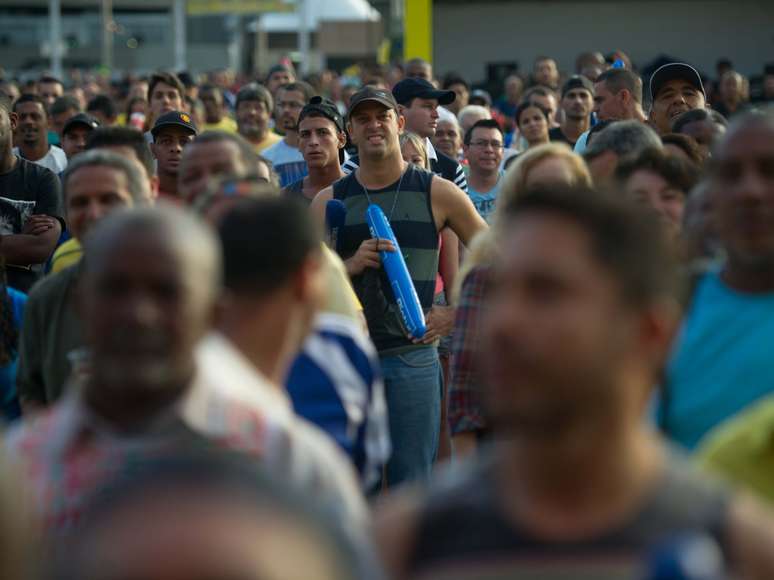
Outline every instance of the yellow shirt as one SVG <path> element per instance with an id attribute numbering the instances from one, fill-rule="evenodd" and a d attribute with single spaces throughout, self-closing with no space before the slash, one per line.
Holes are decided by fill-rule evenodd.
<path id="1" fill-rule="evenodd" d="M 352 286 L 344 264 L 337 254 L 323 244 L 323 264 L 327 294 L 322 310 L 326 312 L 334 313 L 350 317 L 360 322 L 362 307 Z"/>
<path id="2" fill-rule="evenodd" d="M 264 140 L 257 144 L 253 145 L 257 153 L 262 153 L 266 149 L 270 147 L 278 142 L 282 140 L 282 136 L 279 135 L 273 132 L 269 132 Z"/>
<path id="3" fill-rule="evenodd" d="M 774 502 L 774 396 L 768 396 L 753 404 L 750 408 L 739 413 L 710 432 L 701 442 L 696 455 L 697 460 L 701 467 L 722 477 L 733 484 L 741 486 L 759 495 L 769 502 Z"/>
<path id="4" fill-rule="evenodd" d="M 227 132 L 232 133 L 237 133 L 237 125 L 235 121 L 230 117 L 224 116 L 219 123 L 212 124 L 205 124 L 201 130 L 201 131 L 214 130 L 218 130 Z"/>
<path id="5" fill-rule="evenodd" d="M 71 238 L 59 246 L 54 253 L 51 262 L 51 273 L 55 274 L 68 267 L 75 264 L 81 259 L 83 251 L 78 239 Z"/>

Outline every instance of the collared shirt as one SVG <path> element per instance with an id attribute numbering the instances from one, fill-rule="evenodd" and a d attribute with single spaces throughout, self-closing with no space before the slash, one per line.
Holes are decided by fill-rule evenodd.
<path id="1" fill-rule="evenodd" d="M 768 396 L 757 403 L 750 408 L 718 426 L 703 439 L 696 456 L 699 464 L 704 468 L 735 484 L 745 487 L 764 498 L 769 502 L 774 502 L 774 396 Z"/>
<path id="2" fill-rule="evenodd" d="M 481 321 L 486 303 L 485 295 L 490 278 L 489 267 L 476 267 L 470 271 L 463 281 L 456 313 L 455 325 L 452 342 L 449 393 L 449 408 L 448 415 L 451 434 L 455 435 L 466 432 L 481 432 L 487 427 L 482 411 L 481 384 L 481 375 L 479 368 L 481 333 Z"/>
<path id="3" fill-rule="evenodd" d="M 202 368 L 186 393 L 168 412 L 163 413 L 139 434 L 129 435 L 119 433 L 88 409 L 78 389 L 72 388 L 66 397 L 49 412 L 21 425 L 9 435 L 7 444 L 13 457 L 22 463 L 28 484 L 33 491 L 46 529 L 63 533 L 76 527 L 90 498 L 135 461 L 146 460 L 172 449 L 181 438 L 192 432 L 220 446 L 246 453 L 255 458 L 272 474 L 308 495 L 318 498 L 321 505 L 356 529 L 362 529 L 366 521 L 364 501 L 349 467 L 331 443 L 332 453 L 326 453 L 325 441 L 314 448 L 300 433 L 304 429 L 291 424 L 292 415 L 287 400 L 269 390 L 267 382 L 256 373 L 251 374 L 230 345 L 220 337 L 209 337 L 203 346 L 211 345 L 209 353 L 219 359 L 217 368 Z M 199 356 L 198 366 L 204 367 L 209 358 Z"/>

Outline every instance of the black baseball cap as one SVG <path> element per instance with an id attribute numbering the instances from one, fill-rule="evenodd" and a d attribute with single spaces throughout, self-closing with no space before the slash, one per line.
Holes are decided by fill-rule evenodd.
<path id="1" fill-rule="evenodd" d="M 313 96 L 300 112 L 298 122 L 299 124 L 306 117 L 313 113 L 318 114 L 332 121 L 340 132 L 344 132 L 344 121 L 336 105 L 331 100 L 318 96 Z"/>
<path id="2" fill-rule="evenodd" d="M 151 134 L 155 138 L 160 130 L 166 127 L 175 126 L 182 127 L 189 130 L 193 135 L 197 135 L 198 131 L 190 116 L 187 113 L 179 111 L 171 111 L 160 116 L 156 121 L 151 130 Z"/>
<path id="3" fill-rule="evenodd" d="M 347 114 L 349 118 L 357 107 L 362 103 L 368 101 L 378 102 L 388 108 L 398 111 L 398 105 L 392 93 L 386 90 L 367 85 L 351 96 L 349 109 Z"/>
<path id="4" fill-rule="evenodd" d="M 663 86 L 668 82 L 674 80 L 684 80 L 690 83 L 706 97 L 706 93 L 700 76 L 697 70 L 685 63 L 668 63 L 657 69 L 650 78 L 650 92 L 653 99 L 655 99 Z"/>
<path id="5" fill-rule="evenodd" d="M 66 134 L 69 131 L 76 126 L 86 126 L 90 131 L 99 127 L 99 122 L 93 117 L 84 113 L 79 113 L 67 120 L 62 131 L 62 135 Z"/>
<path id="6" fill-rule="evenodd" d="M 438 90 L 427 80 L 420 78 L 405 78 L 399 82 L 393 87 L 392 92 L 395 99 L 399 104 L 404 105 L 408 104 L 413 98 L 436 99 L 442 105 L 447 105 L 453 102 L 457 96 L 452 90 Z"/>
<path id="7" fill-rule="evenodd" d="M 475 89 L 470 93 L 469 98 L 469 102 L 475 99 L 479 99 L 485 102 L 487 107 L 491 107 L 492 103 L 492 99 L 490 94 L 486 90 L 480 89 Z"/>
<path id="8" fill-rule="evenodd" d="M 582 89 L 588 91 L 594 97 L 594 89 L 593 85 L 589 79 L 582 75 L 574 75 L 567 80 L 562 87 L 561 94 L 562 98 L 570 91 L 576 89 Z"/>

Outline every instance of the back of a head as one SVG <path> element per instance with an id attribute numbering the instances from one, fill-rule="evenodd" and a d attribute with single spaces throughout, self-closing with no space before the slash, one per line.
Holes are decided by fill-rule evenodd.
<path id="1" fill-rule="evenodd" d="M 618 283 L 624 301 L 635 308 L 646 308 L 665 301 L 676 302 L 681 297 L 682 283 L 678 260 L 673 247 L 654 213 L 642 211 L 641 207 L 618 196 L 581 187 L 552 186 L 531 188 L 504 206 L 502 227 L 505 231 L 514 226 L 516 220 L 523 216 L 536 215 L 554 216 L 568 220 L 581 228 L 589 236 L 592 254 Z"/>
<path id="2" fill-rule="evenodd" d="M 115 147 L 130 147 L 135 153 L 139 161 L 145 169 L 149 179 L 153 177 L 155 173 L 155 162 L 147 142 L 141 132 L 131 127 L 117 127 L 100 127 L 92 131 L 87 138 L 86 146 L 86 150 Z"/>
<path id="3" fill-rule="evenodd" d="M 467 105 L 462 108 L 458 114 L 458 121 L 461 128 L 472 125 L 470 120 L 474 119 L 478 120 L 483 119 L 491 119 L 492 117 L 491 113 L 487 108 L 480 105 Z"/>
<path id="4" fill-rule="evenodd" d="M 84 242 L 84 271 L 87 275 L 91 273 L 99 272 L 105 263 L 113 259 L 116 249 L 135 240 L 157 237 L 170 247 L 176 254 L 181 256 L 187 268 L 191 268 L 189 274 L 201 282 L 197 291 L 202 291 L 208 300 L 214 300 L 220 289 L 222 276 L 221 259 L 218 241 L 209 227 L 191 213 L 167 204 L 159 204 L 152 207 L 142 207 L 113 212 L 95 225 Z"/>
<path id="5" fill-rule="evenodd" d="M 284 285 L 299 270 L 310 255 L 319 250 L 322 237 L 310 217 L 307 209 L 294 200 L 282 197 L 265 197 L 240 200 L 221 220 L 218 227 L 223 252 L 224 274 L 224 284 L 231 292 L 259 296 L 268 294 Z"/>
<path id="6" fill-rule="evenodd" d="M 634 173 L 642 170 L 657 174 L 672 187 L 688 194 L 696 184 L 698 177 L 698 171 L 686 162 L 676 156 L 667 154 L 664 150 L 650 148 L 643 151 L 635 158 L 621 164 L 617 167 L 615 177 L 623 187 Z"/>
<path id="7" fill-rule="evenodd" d="M 219 130 L 208 130 L 196 137 L 192 144 L 192 146 L 209 143 L 226 142 L 234 144 L 240 153 L 241 160 L 245 167 L 247 174 L 253 174 L 259 171 L 259 164 L 262 163 L 261 158 L 256 152 L 252 145 L 244 139 L 241 135 Z"/>
<path id="8" fill-rule="evenodd" d="M 80 111 L 81 107 L 79 101 L 71 95 L 63 95 L 55 99 L 50 108 L 50 115 L 59 115 L 69 111 Z"/>
<path id="9" fill-rule="evenodd" d="M 588 159 L 593 158 L 606 151 L 611 151 L 618 156 L 619 161 L 625 160 L 635 157 L 648 148 L 662 149 L 662 144 L 660 138 L 653 129 L 641 122 L 633 120 L 621 121 L 612 123 L 598 134 L 584 152 L 584 156 Z"/>
<path id="10" fill-rule="evenodd" d="M 108 95 L 97 95 L 88 102 L 87 107 L 87 112 L 91 112 L 96 111 L 102 113 L 106 118 L 111 119 L 117 116 L 117 109 L 113 100 Z"/>
<path id="11" fill-rule="evenodd" d="M 615 94 L 625 89 L 631 93 L 634 99 L 638 104 L 642 104 L 643 100 L 643 86 L 642 79 L 635 73 L 626 69 L 608 69 L 599 76 L 596 80 L 597 83 L 604 82 L 606 87 L 611 93 Z"/>
<path id="12" fill-rule="evenodd" d="M 675 133 L 682 133 L 685 126 L 692 123 L 705 121 L 726 127 L 728 126 L 728 121 L 722 114 L 712 109 L 699 108 L 701 109 L 691 109 L 677 116 L 672 124 L 672 131 Z"/>

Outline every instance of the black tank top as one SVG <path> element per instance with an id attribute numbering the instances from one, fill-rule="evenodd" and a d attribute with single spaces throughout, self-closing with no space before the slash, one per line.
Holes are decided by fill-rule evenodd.
<path id="1" fill-rule="evenodd" d="M 432 174 L 409 163 L 401 179 L 383 189 L 368 191 L 371 201 L 381 207 L 389 221 L 400 247 L 422 307 L 426 311 L 432 307 L 438 266 L 439 248 L 438 233 L 432 211 L 431 198 Z M 363 307 L 370 334 L 380 354 L 395 354 L 417 348 L 407 337 L 394 295 L 384 269 L 366 268 L 363 273 L 352 278 L 353 287 Z M 356 253 L 362 241 L 372 238 L 365 216 L 369 203 L 362 185 L 353 173 L 333 183 L 334 198 L 342 201 L 347 209 L 345 225 L 338 230 L 336 250 L 345 261 Z"/>
<path id="2" fill-rule="evenodd" d="M 670 461 L 661 480 L 639 512 L 624 525 L 601 536 L 578 542 L 552 543 L 538 539 L 503 515 L 495 490 L 495 455 L 490 451 L 482 461 L 458 479 L 430 492 L 419 522 L 414 550 L 409 562 L 409 578 L 453 580 L 522 578 L 559 579 L 605 579 L 642 578 L 649 551 L 662 540 L 682 534 L 697 534 L 714 539 L 723 551 L 727 553 L 725 532 L 729 495 L 725 489 L 707 481 L 675 461 Z"/>

